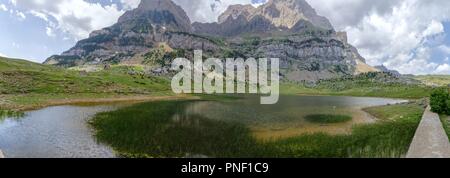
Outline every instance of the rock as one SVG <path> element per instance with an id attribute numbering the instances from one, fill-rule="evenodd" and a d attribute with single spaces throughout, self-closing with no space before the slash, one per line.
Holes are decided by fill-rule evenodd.
<path id="1" fill-rule="evenodd" d="M 111 65 L 107 64 L 105 64 L 103 68 L 105 70 L 110 70 L 111 69 Z"/>
<path id="2" fill-rule="evenodd" d="M 79 75 L 82 76 L 87 76 L 89 74 L 87 72 L 83 70 L 84 71 L 79 71 Z"/>
<path id="3" fill-rule="evenodd" d="M 221 15 L 220 14 L 218 23 L 193 23 L 194 33 L 211 35 L 232 36 L 236 36 L 246 34 L 268 34 L 291 33 L 297 33 L 314 28 L 326 31 L 335 31 L 328 19 L 318 15 L 314 9 L 304 0 L 269 0 L 268 2 L 256 8 L 250 5 L 235 5 L 229 6 L 227 10 Z"/>
<path id="4" fill-rule="evenodd" d="M 388 69 L 388 68 L 383 65 L 379 66 L 376 66 L 374 67 L 383 72 L 385 72 L 393 75 L 394 76 L 399 77 L 402 75 L 397 71 Z"/>
<path id="5" fill-rule="evenodd" d="M 88 38 L 80 41 L 71 49 L 61 54 L 50 57 L 45 63 L 60 66 L 69 67 L 83 65 L 93 65 L 117 63 L 136 63 L 145 64 L 145 55 L 162 44 L 180 53 L 171 53 L 163 58 L 183 57 L 191 59 L 193 55 L 193 50 L 203 50 L 206 57 L 231 58 L 279 58 L 282 70 L 281 75 L 284 80 L 301 82 L 306 81 L 315 82 L 322 79 L 327 79 L 369 72 L 378 71 L 365 63 L 365 59 L 359 54 L 357 49 L 348 44 L 346 32 L 335 32 L 330 22 L 325 17 L 319 16 L 313 8 L 304 0 L 270 0 L 266 3 L 256 8 L 250 5 L 231 5 L 219 18 L 219 23 L 196 23 L 192 24 L 184 10 L 170 0 L 142 0 L 138 8 L 127 12 L 119 18 L 118 22 L 110 27 L 92 32 Z M 166 75 L 171 70 L 161 67 L 150 72 L 156 75 Z"/>

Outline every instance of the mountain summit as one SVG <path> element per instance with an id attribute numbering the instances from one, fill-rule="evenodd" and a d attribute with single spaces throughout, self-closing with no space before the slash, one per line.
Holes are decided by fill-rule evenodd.
<path id="1" fill-rule="evenodd" d="M 170 0 L 142 0 L 138 7 L 131 11 L 126 12 L 124 15 L 119 18 L 118 23 L 124 23 L 128 21 L 134 21 L 140 19 L 148 21 L 149 23 L 163 25 L 163 26 L 172 30 L 190 32 L 192 28 L 191 26 L 191 22 L 185 11 L 179 6 Z"/>
<path id="2" fill-rule="evenodd" d="M 332 30 L 333 28 L 330 22 L 324 17 L 317 15 L 316 11 L 304 0 L 269 0 L 267 3 L 262 5 L 257 8 L 249 5 L 245 6 L 230 6 L 226 12 L 220 17 L 219 23 L 224 22 L 230 16 L 235 20 L 239 15 L 243 15 L 249 21 L 257 16 L 261 16 L 268 20 L 275 26 L 280 28 L 284 27 L 289 29 L 293 27 L 302 21 L 307 21 L 311 23 L 315 26 L 323 29 Z"/>
<path id="3" fill-rule="evenodd" d="M 269 0 L 268 2 L 256 8 L 251 5 L 231 5 L 223 14 L 219 16 L 218 23 L 208 23 L 210 24 L 196 23 L 193 26 L 196 33 L 211 35 L 232 36 L 244 35 L 249 33 L 266 34 L 273 35 L 271 34 L 290 33 L 298 33 L 313 28 L 317 28 L 323 30 L 334 30 L 330 22 L 324 17 L 317 15 L 316 11 L 304 0 Z"/>
<path id="4" fill-rule="evenodd" d="M 45 63 L 67 67 L 83 65 L 118 64 L 136 64 L 150 67 L 159 74 L 163 71 L 167 72 L 171 61 L 176 57 L 192 58 L 194 50 L 203 50 L 206 57 L 227 58 L 279 58 L 281 63 L 281 75 L 284 80 L 293 81 L 314 81 L 378 70 L 366 64 L 364 59 L 358 53 L 357 49 L 347 43 L 347 37 L 346 33 L 335 31 L 331 24 L 325 17 L 319 16 L 311 6 L 304 0 L 270 0 L 266 3 L 256 8 L 250 5 L 232 5 L 220 16 L 217 23 L 192 23 L 184 10 L 170 0 L 142 0 L 138 8 L 127 12 L 113 26 L 92 32 L 88 38 L 80 41 L 74 47 L 60 55 L 51 56 Z"/>

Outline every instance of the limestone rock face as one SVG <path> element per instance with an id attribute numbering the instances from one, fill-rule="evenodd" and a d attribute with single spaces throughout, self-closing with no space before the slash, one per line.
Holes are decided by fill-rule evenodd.
<path id="1" fill-rule="evenodd" d="M 211 35 L 234 36 L 246 34 L 265 34 L 296 33 L 312 29 L 325 30 L 333 31 L 334 29 L 329 21 L 325 17 L 319 16 L 313 8 L 304 0 L 269 0 L 267 3 L 256 8 L 250 5 L 237 5 L 229 6 L 227 10 L 219 17 L 218 23 L 211 23 L 207 24 L 199 23 L 194 23 L 193 25 L 195 33 Z"/>
<path id="2" fill-rule="evenodd" d="M 379 70 L 366 64 L 364 59 L 353 46 L 347 43 L 347 34 L 343 32 L 335 32 L 329 21 L 316 13 L 314 9 L 304 0 L 270 0 L 265 4 L 256 8 L 250 5 L 232 5 L 220 16 L 217 23 L 191 23 L 184 10 L 170 0 L 142 0 L 138 8 L 127 12 L 112 26 L 92 32 L 88 38 L 80 41 L 72 48 L 60 55 L 56 55 L 47 59 L 46 64 L 70 67 L 79 65 L 102 64 L 148 64 L 147 57 L 159 64 L 155 70 L 167 68 L 168 60 L 177 57 L 192 58 L 194 50 L 203 50 L 205 57 L 226 58 L 279 58 L 281 63 L 281 75 L 284 80 L 295 81 L 314 81 Z M 159 50 L 162 46 L 164 50 Z"/>
<path id="3" fill-rule="evenodd" d="M 191 26 L 191 22 L 185 11 L 179 6 L 174 3 L 170 0 L 142 0 L 138 8 L 131 11 L 126 12 L 124 15 L 119 18 L 118 23 L 126 22 L 132 20 L 137 20 L 135 18 L 144 19 L 151 23 L 156 24 L 162 25 L 168 29 L 179 31 L 190 32 L 192 28 Z"/>

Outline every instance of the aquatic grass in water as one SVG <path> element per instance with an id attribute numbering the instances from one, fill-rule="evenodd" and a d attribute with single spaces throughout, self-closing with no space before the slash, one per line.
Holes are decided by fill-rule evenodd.
<path id="1" fill-rule="evenodd" d="M 26 115 L 22 112 L 19 112 L 7 110 L 0 110 L 0 120 L 6 119 L 7 118 L 11 118 L 18 119 L 23 117 Z"/>
<path id="2" fill-rule="evenodd" d="M 352 118 L 351 116 L 341 115 L 321 114 L 318 114 L 314 115 L 309 115 L 305 117 L 306 120 L 313 123 L 327 124 L 338 123 L 348 122 L 348 121 L 352 120 Z"/>
<path id="3" fill-rule="evenodd" d="M 140 104 L 111 112 L 102 113 L 96 116 L 91 122 L 93 126 L 97 131 L 96 135 L 99 140 L 110 145 L 124 157 L 187 157 L 195 155 L 214 157 L 285 157 L 289 158 L 294 157 L 305 158 L 328 157 L 336 158 L 345 157 L 401 157 L 405 155 L 420 121 L 424 108 L 416 104 L 407 104 L 376 107 L 367 110 L 373 115 L 379 115 L 384 122 L 367 125 L 356 126 L 351 135 L 310 134 L 284 139 L 261 142 L 252 137 L 251 133 L 246 124 L 230 121 L 215 120 L 196 115 L 184 115 L 179 112 L 196 101 L 165 101 Z"/>
<path id="4" fill-rule="evenodd" d="M 251 136 L 249 129 L 237 123 L 216 121 L 198 116 L 186 116 L 177 114 L 179 110 L 183 110 L 187 105 L 192 103 L 189 101 L 164 101 L 160 102 L 153 102 L 141 104 L 111 112 L 98 114 L 92 121 L 92 125 L 97 129 L 96 137 L 101 141 L 108 143 L 116 149 L 122 156 L 131 157 L 183 157 L 193 155 L 205 155 L 211 157 L 245 157 L 252 154 L 253 150 L 259 146 Z"/>

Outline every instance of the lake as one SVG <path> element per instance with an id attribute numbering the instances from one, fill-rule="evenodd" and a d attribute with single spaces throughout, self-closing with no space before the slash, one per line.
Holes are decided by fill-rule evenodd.
<path id="1" fill-rule="evenodd" d="M 174 113 L 169 119 L 175 121 L 199 116 L 213 120 L 236 122 L 241 123 L 249 127 L 256 139 L 266 140 L 290 137 L 306 133 L 323 132 L 333 134 L 345 134 L 350 132 L 352 127 L 356 124 L 372 123 L 377 120 L 364 112 L 360 108 L 406 102 L 402 100 L 377 98 L 321 96 L 281 96 L 278 105 L 259 105 L 259 97 L 247 96 L 241 99 L 226 101 L 192 101 L 182 109 Z M 112 111 L 125 106 L 120 104 L 91 106 L 61 106 L 49 107 L 39 110 L 26 112 L 22 118 L 6 118 L 0 119 L 0 148 L 7 157 L 27 157 L 74 158 L 97 157 L 104 158 L 115 157 L 113 150 L 107 146 L 97 142 L 93 135 L 93 131 L 87 121 L 100 112 Z M 311 114 L 341 114 L 350 115 L 354 118 L 350 122 L 331 124 L 320 124 L 307 122 L 304 117 Z"/>

